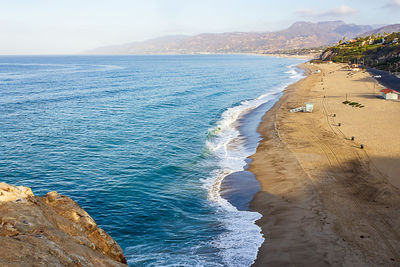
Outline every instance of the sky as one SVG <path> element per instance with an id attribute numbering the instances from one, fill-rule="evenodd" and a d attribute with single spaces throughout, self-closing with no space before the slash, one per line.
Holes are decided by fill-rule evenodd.
<path id="1" fill-rule="evenodd" d="M 274 31 L 286 28 L 296 21 L 321 21 L 342 20 L 348 23 L 375 25 L 400 23 L 400 0 L 338 0 L 332 1 L 314 0 L 166 0 L 8 0 L 0 0 L 0 55 L 27 54 L 77 54 L 85 50 L 103 46 L 140 41 L 162 36 L 179 34 L 192 35 L 205 32 L 210 33 L 237 31 Z"/>

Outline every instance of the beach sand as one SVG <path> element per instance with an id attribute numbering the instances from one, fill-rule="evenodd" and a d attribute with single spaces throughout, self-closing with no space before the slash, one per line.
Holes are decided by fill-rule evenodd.
<path id="1" fill-rule="evenodd" d="M 381 88 L 369 74 L 364 72 L 354 72 L 343 69 L 345 65 L 334 64 L 311 65 L 307 63 L 302 65 L 308 77 L 287 88 L 282 98 L 264 117 L 258 129 L 263 139 L 260 143 L 249 169 L 261 183 L 261 191 L 257 193 L 251 203 L 251 208 L 264 216 L 257 222 L 266 238 L 260 249 L 254 266 L 400 266 L 400 137 L 400 121 L 397 117 L 400 112 L 400 101 L 386 101 L 377 97 Z M 291 108 L 302 106 L 304 102 L 314 102 L 314 109 L 313 113 L 288 113 Z M 348 100 L 360 103 L 365 107 L 359 108 L 343 104 L 347 95 Z M 313 73 L 316 69 L 321 69 L 320 73 Z M 359 148 L 362 143 L 365 149 Z"/>

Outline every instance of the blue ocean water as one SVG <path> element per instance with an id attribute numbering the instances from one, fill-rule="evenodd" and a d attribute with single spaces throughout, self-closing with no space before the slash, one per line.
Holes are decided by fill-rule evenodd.
<path id="1" fill-rule="evenodd" d="M 75 200 L 120 244 L 131 266 L 248 266 L 255 260 L 258 248 L 264 239 L 254 221 L 261 217 L 258 213 L 237 209 L 219 195 L 222 178 L 227 175 L 245 169 L 246 157 L 254 153 L 258 139 L 256 128 L 262 115 L 279 97 L 285 86 L 301 77 L 294 67 L 301 60 L 245 55 L 188 55 L 180 56 L 0 56 L 0 180 L 11 184 L 29 186 L 37 196 L 54 190 Z"/>

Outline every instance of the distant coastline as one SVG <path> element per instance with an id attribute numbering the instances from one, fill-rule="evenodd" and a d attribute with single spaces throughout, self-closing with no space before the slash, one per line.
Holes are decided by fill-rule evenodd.
<path id="1" fill-rule="evenodd" d="M 294 58 L 310 60 L 315 58 L 319 56 L 319 54 L 311 53 L 311 54 L 293 55 L 282 53 L 273 53 L 259 54 L 255 53 L 255 55 L 268 56 L 278 57 L 287 58 Z"/>

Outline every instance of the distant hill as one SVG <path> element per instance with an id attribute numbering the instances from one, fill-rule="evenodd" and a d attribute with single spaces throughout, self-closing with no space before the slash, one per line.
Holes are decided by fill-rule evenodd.
<path id="1" fill-rule="evenodd" d="M 372 30 L 372 26 L 363 25 L 347 24 L 343 21 L 313 22 L 296 22 L 288 28 L 284 30 L 273 32 L 239 32 L 217 33 L 207 33 L 191 36 L 170 36 L 162 37 L 142 42 L 137 42 L 120 45 L 101 47 L 85 52 L 91 54 L 180 54 L 203 53 L 269 53 L 273 51 L 283 50 L 300 49 L 314 47 L 318 47 L 332 44 L 344 37 L 350 38 Z"/>
<path id="2" fill-rule="evenodd" d="M 400 24 L 394 24 L 390 25 L 384 26 L 374 30 L 370 31 L 367 32 L 361 35 L 362 36 L 364 37 L 374 35 L 387 33 L 389 34 L 395 32 L 400 32 Z"/>

